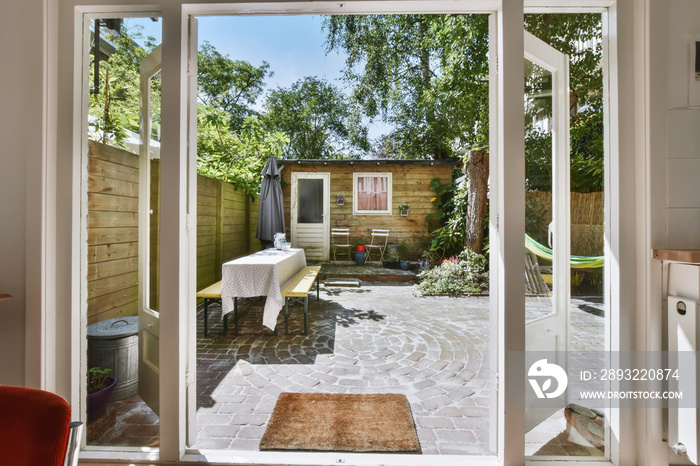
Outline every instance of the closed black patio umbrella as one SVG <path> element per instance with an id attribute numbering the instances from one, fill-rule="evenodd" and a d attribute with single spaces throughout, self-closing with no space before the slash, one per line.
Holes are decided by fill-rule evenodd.
<path id="1" fill-rule="evenodd" d="M 262 171 L 263 178 L 261 184 L 260 195 L 259 216 L 256 237 L 263 243 L 263 247 L 269 246 L 274 240 L 275 233 L 286 233 L 284 215 L 284 209 L 282 192 L 280 180 L 280 175 L 275 157 L 269 157 Z"/>

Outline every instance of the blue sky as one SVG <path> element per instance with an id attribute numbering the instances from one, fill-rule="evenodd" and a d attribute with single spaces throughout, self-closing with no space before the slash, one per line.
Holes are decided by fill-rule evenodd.
<path id="1" fill-rule="evenodd" d="M 341 79 L 341 70 L 346 62 L 344 56 L 335 52 L 325 53 L 325 35 L 322 29 L 322 18 L 318 16 L 302 16 L 203 16 L 198 18 L 199 45 L 207 40 L 221 53 L 233 59 L 246 61 L 258 67 L 264 59 L 269 63 L 274 75 L 266 81 L 268 90 L 280 87 L 288 87 L 296 81 L 306 76 L 315 76 L 322 77 L 347 93 L 348 89 Z M 133 24 L 139 24 L 144 27 L 143 34 L 155 37 L 160 42 L 160 21 L 155 23 L 148 19 L 140 18 L 127 19 L 127 27 Z M 370 137 L 374 138 L 388 131 L 389 127 L 381 123 L 375 123 L 370 130 Z"/>

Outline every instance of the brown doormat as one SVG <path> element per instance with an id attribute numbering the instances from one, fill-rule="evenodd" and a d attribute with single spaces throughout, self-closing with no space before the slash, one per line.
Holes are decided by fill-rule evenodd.
<path id="1" fill-rule="evenodd" d="M 409 403 L 405 395 L 391 394 L 368 394 L 282 393 L 278 399 L 260 444 L 260 450 L 352 451 L 357 452 L 421 452 Z"/>

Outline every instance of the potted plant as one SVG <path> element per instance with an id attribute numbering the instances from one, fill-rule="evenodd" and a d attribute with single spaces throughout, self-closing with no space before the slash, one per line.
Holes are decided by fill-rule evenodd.
<path id="1" fill-rule="evenodd" d="M 355 246 L 354 257 L 355 262 L 359 265 L 363 265 L 366 259 L 366 242 L 364 238 L 360 229 L 358 229 L 358 237 L 354 241 Z"/>
<path id="2" fill-rule="evenodd" d="M 93 367 L 88 370 L 87 397 L 87 402 L 88 420 L 90 421 L 100 418 L 106 411 L 107 403 L 110 395 L 116 384 L 116 379 L 108 375 L 113 371 L 109 368 L 103 369 L 99 367 Z"/>
<path id="3" fill-rule="evenodd" d="M 399 211 L 401 216 L 407 216 L 409 212 L 410 208 L 410 205 L 404 201 L 398 207 Z"/>
<path id="4" fill-rule="evenodd" d="M 364 252 L 366 248 L 365 247 L 366 243 L 365 239 L 362 235 L 361 229 L 358 229 L 358 237 L 354 240 L 355 250 L 356 251 L 360 252 Z"/>
<path id="5" fill-rule="evenodd" d="M 386 256 L 385 256 L 387 259 L 384 264 L 387 268 L 395 269 L 398 268 L 400 263 L 398 253 L 396 252 L 387 252 Z"/>
<path id="6" fill-rule="evenodd" d="M 408 245 L 404 239 L 398 246 L 397 250 L 398 256 L 400 260 L 400 268 L 403 270 L 409 270 L 410 266 L 410 262 L 406 260 L 408 249 Z"/>
<path id="7" fill-rule="evenodd" d="M 336 197 L 336 201 L 337 205 L 344 205 L 345 198 L 344 196 L 344 192 L 341 191 L 340 193 L 339 191 Z"/>

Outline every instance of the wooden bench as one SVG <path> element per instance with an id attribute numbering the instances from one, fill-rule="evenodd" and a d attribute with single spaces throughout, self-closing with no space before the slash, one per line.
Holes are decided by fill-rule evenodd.
<path id="1" fill-rule="evenodd" d="M 207 318 L 208 316 L 208 306 L 211 301 L 216 301 L 221 302 L 221 290 L 222 282 L 220 281 L 213 284 L 198 292 L 196 295 L 197 298 L 204 298 L 204 335 L 208 336 Z"/>
<path id="2" fill-rule="evenodd" d="M 319 298 L 319 273 L 322 266 L 305 266 L 285 285 L 281 293 L 285 298 L 285 334 L 288 334 L 288 308 L 290 302 L 303 302 L 304 306 L 304 334 L 308 334 L 308 294 L 312 288 L 315 281 L 316 283 L 317 301 Z"/>

